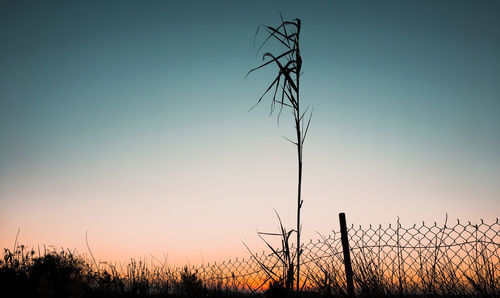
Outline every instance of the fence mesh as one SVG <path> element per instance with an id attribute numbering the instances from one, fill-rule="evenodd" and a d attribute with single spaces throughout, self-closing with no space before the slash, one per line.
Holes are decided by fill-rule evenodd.
<path id="1" fill-rule="evenodd" d="M 458 294 L 468 293 L 499 294 L 500 274 L 500 225 L 498 219 L 492 223 L 481 222 L 477 224 L 457 221 L 452 224 L 446 223 L 442 225 L 423 223 L 407 227 L 402 226 L 398 221 L 395 225 L 362 227 L 352 225 L 348 230 L 348 234 L 356 293 L 392 293 L 405 294 L 425 293 Z M 263 252 L 247 258 L 231 260 L 189 268 L 209 287 L 221 288 L 238 291 L 263 291 L 271 281 L 286 274 L 286 267 L 276 254 Z M 301 279 L 300 284 L 303 290 L 322 291 L 335 294 L 346 293 L 346 285 L 340 231 L 332 231 L 331 235 L 302 244 L 301 267 Z M 179 275 L 185 269 L 179 268 L 173 271 Z"/>

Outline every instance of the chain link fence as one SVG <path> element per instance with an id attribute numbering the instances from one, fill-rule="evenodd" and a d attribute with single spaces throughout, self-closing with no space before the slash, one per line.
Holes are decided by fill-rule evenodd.
<path id="1" fill-rule="evenodd" d="M 477 224 L 457 221 L 452 224 L 446 222 L 442 225 L 423 223 L 407 227 L 402 226 L 398 221 L 395 225 L 362 227 L 352 225 L 348 230 L 348 234 L 354 279 L 355 291 L 359 294 L 435 294 L 452 295 L 477 293 L 491 295 L 500 294 L 500 225 L 498 219 L 492 223 L 481 222 Z M 243 259 L 236 259 L 189 268 L 207 287 L 238 291 L 258 292 L 267 288 L 271 282 L 287 275 L 287 268 L 277 254 L 263 252 Z M 332 231 L 332 234 L 302 244 L 301 267 L 301 279 L 300 284 L 304 291 L 317 291 L 329 294 L 346 294 L 346 284 L 340 231 Z M 186 269 L 178 268 L 173 273 L 180 274 Z"/>

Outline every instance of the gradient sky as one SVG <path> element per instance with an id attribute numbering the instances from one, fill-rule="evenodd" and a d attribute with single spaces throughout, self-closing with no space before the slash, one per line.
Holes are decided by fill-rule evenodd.
<path id="1" fill-rule="evenodd" d="M 274 231 L 278 225 L 272 208 L 277 209 L 287 226 L 294 228 L 296 189 L 296 150 L 280 136 L 294 137 L 291 120 L 284 116 L 279 127 L 274 117 L 269 117 L 269 100 L 248 112 L 273 76 L 274 69 L 260 71 L 244 79 L 246 72 L 260 63 L 253 40 L 258 24 L 278 25 L 280 11 L 285 18 L 302 18 L 301 42 L 304 73 L 301 82 L 302 104 L 314 106 L 314 115 L 304 151 L 303 240 L 338 228 L 338 212 L 347 212 L 347 222 L 361 225 L 394 223 L 399 215 L 403 224 L 444 220 L 446 212 L 451 220 L 491 221 L 500 215 L 500 1 L 285 1 L 101 1 L 1 1 L 0 12 L 0 247 L 12 247 L 18 227 L 21 231 L 19 241 L 30 246 L 43 244 L 76 249 L 85 254 L 85 232 L 96 258 L 121 261 L 151 255 L 167 255 L 172 265 L 193 264 L 247 255 L 241 240 L 258 251 L 263 248 L 255 230 Z"/>

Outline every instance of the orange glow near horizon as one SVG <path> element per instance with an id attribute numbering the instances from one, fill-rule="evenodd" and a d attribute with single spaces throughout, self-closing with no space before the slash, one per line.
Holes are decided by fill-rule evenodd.
<path id="1" fill-rule="evenodd" d="M 499 278 L 500 271 L 495 270 L 500 261 L 500 248 L 498 244 L 499 221 L 482 222 L 475 225 L 471 223 L 448 222 L 445 229 L 434 224 L 418 226 L 401 227 L 401 250 L 393 248 L 397 240 L 390 237 L 396 233 L 395 226 L 353 228 L 349 231 L 354 274 L 362 272 L 390 289 L 397 289 L 401 284 L 406 289 L 424 290 L 429 285 L 446 288 L 449 283 L 471 290 L 471 278 L 475 281 L 486 278 L 494 280 Z M 146 272 L 169 272 L 175 275 L 165 275 L 164 278 L 177 278 L 187 264 L 190 273 L 195 273 L 209 287 L 221 286 L 236 289 L 266 290 L 270 282 L 260 265 L 251 258 L 235 258 L 231 260 L 227 259 L 228 252 L 221 252 L 217 262 L 206 262 L 195 264 L 177 263 L 150 255 L 136 258 L 128 258 L 124 262 L 102 259 L 101 256 L 105 256 L 106 250 L 100 250 L 99 254 L 93 253 L 100 270 L 109 270 L 113 265 L 121 277 L 126 277 L 131 269 L 128 265 L 132 262 L 139 266 L 136 270 L 146 270 Z M 332 236 L 317 242 L 305 242 L 304 246 L 302 283 L 306 283 L 303 287 L 312 289 L 325 280 L 324 273 L 331 274 L 329 282 L 343 285 L 343 263 L 340 251 L 340 241 L 338 232 Z M 276 257 L 264 252 L 253 255 L 267 265 L 274 264 Z M 81 256 L 90 264 L 94 264 L 89 254 L 85 253 Z M 442 239 L 442 247 L 435 249 L 437 239 Z M 119 259 L 114 248 L 108 252 L 114 254 L 114 260 Z M 273 270 L 280 276 L 279 266 Z M 53 249 L 59 250 L 59 247 L 49 247 L 49 251 Z M 372 246 L 381 241 L 381 246 Z M 317 253 L 329 255 L 325 258 Z M 442 238 L 438 235 L 445 230 Z"/>
<path id="2" fill-rule="evenodd" d="M 288 231 L 301 230 L 302 245 L 339 229 L 338 213 L 345 212 L 348 226 L 385 226 L 399 222 L 404 225 L 450 221 L 494 222 L 500 214 L 500 1 L 462 1 L 458 4 L 441 1 L 366 1 L 361 5 L 347 1 L 319 1 L 313 5 L 296 0 L 265 1 L 266 13 L 253 1 L 115 1 L 62 1 L 56 5 L 37 1 L 10 1 L 0 8 L 0 248 L 13 249 L 19 228 L 17 243 L 36 250 L 45 247 L 75 251 L 90 259 L 90 250 L 97 262 L 126 264 L 132 260 L 164 263 L 176 268 L 247 258 L 251 252 L 269 251 L 257 232 L 279 232 L 276 210 Z M 260 64 L 263 52 L 280 53 L 282 44 L 269 42 L 259 49 L 266 36 L 255 33 L 259 24 L 279 25 L 281 8 L 285 19 L 301 18 L 303 74 L 299 74 L 300 111 L 314 111 L 303 150 L 301 227 L 297 227 L 298 168 L 297 147 L 286 140 L 297 137 L 292 110 L 284 107 L 278 121 L 279 104 L 270 116 L 273 89 L 257 103 L 279 69 L 272 63 L 246 77 L 247 71 Z M 272 245 L 280 246 L 280 239 L 272 238 Z"/>

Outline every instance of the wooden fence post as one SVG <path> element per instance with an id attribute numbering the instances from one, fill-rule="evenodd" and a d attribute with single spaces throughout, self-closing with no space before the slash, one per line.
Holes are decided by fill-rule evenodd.
<path id="1" fill-rule="evenodd" d="M 348 297 L 354 297 L 354 292 L 353 275 L 351 262 L 349 245 L 348 241 L 348 237 L 346 220 L 345 213 L 339 213 L 340 226 L 341 232 L 341 239 L 343 250 L 344 261 L 346 278 Z"/>

